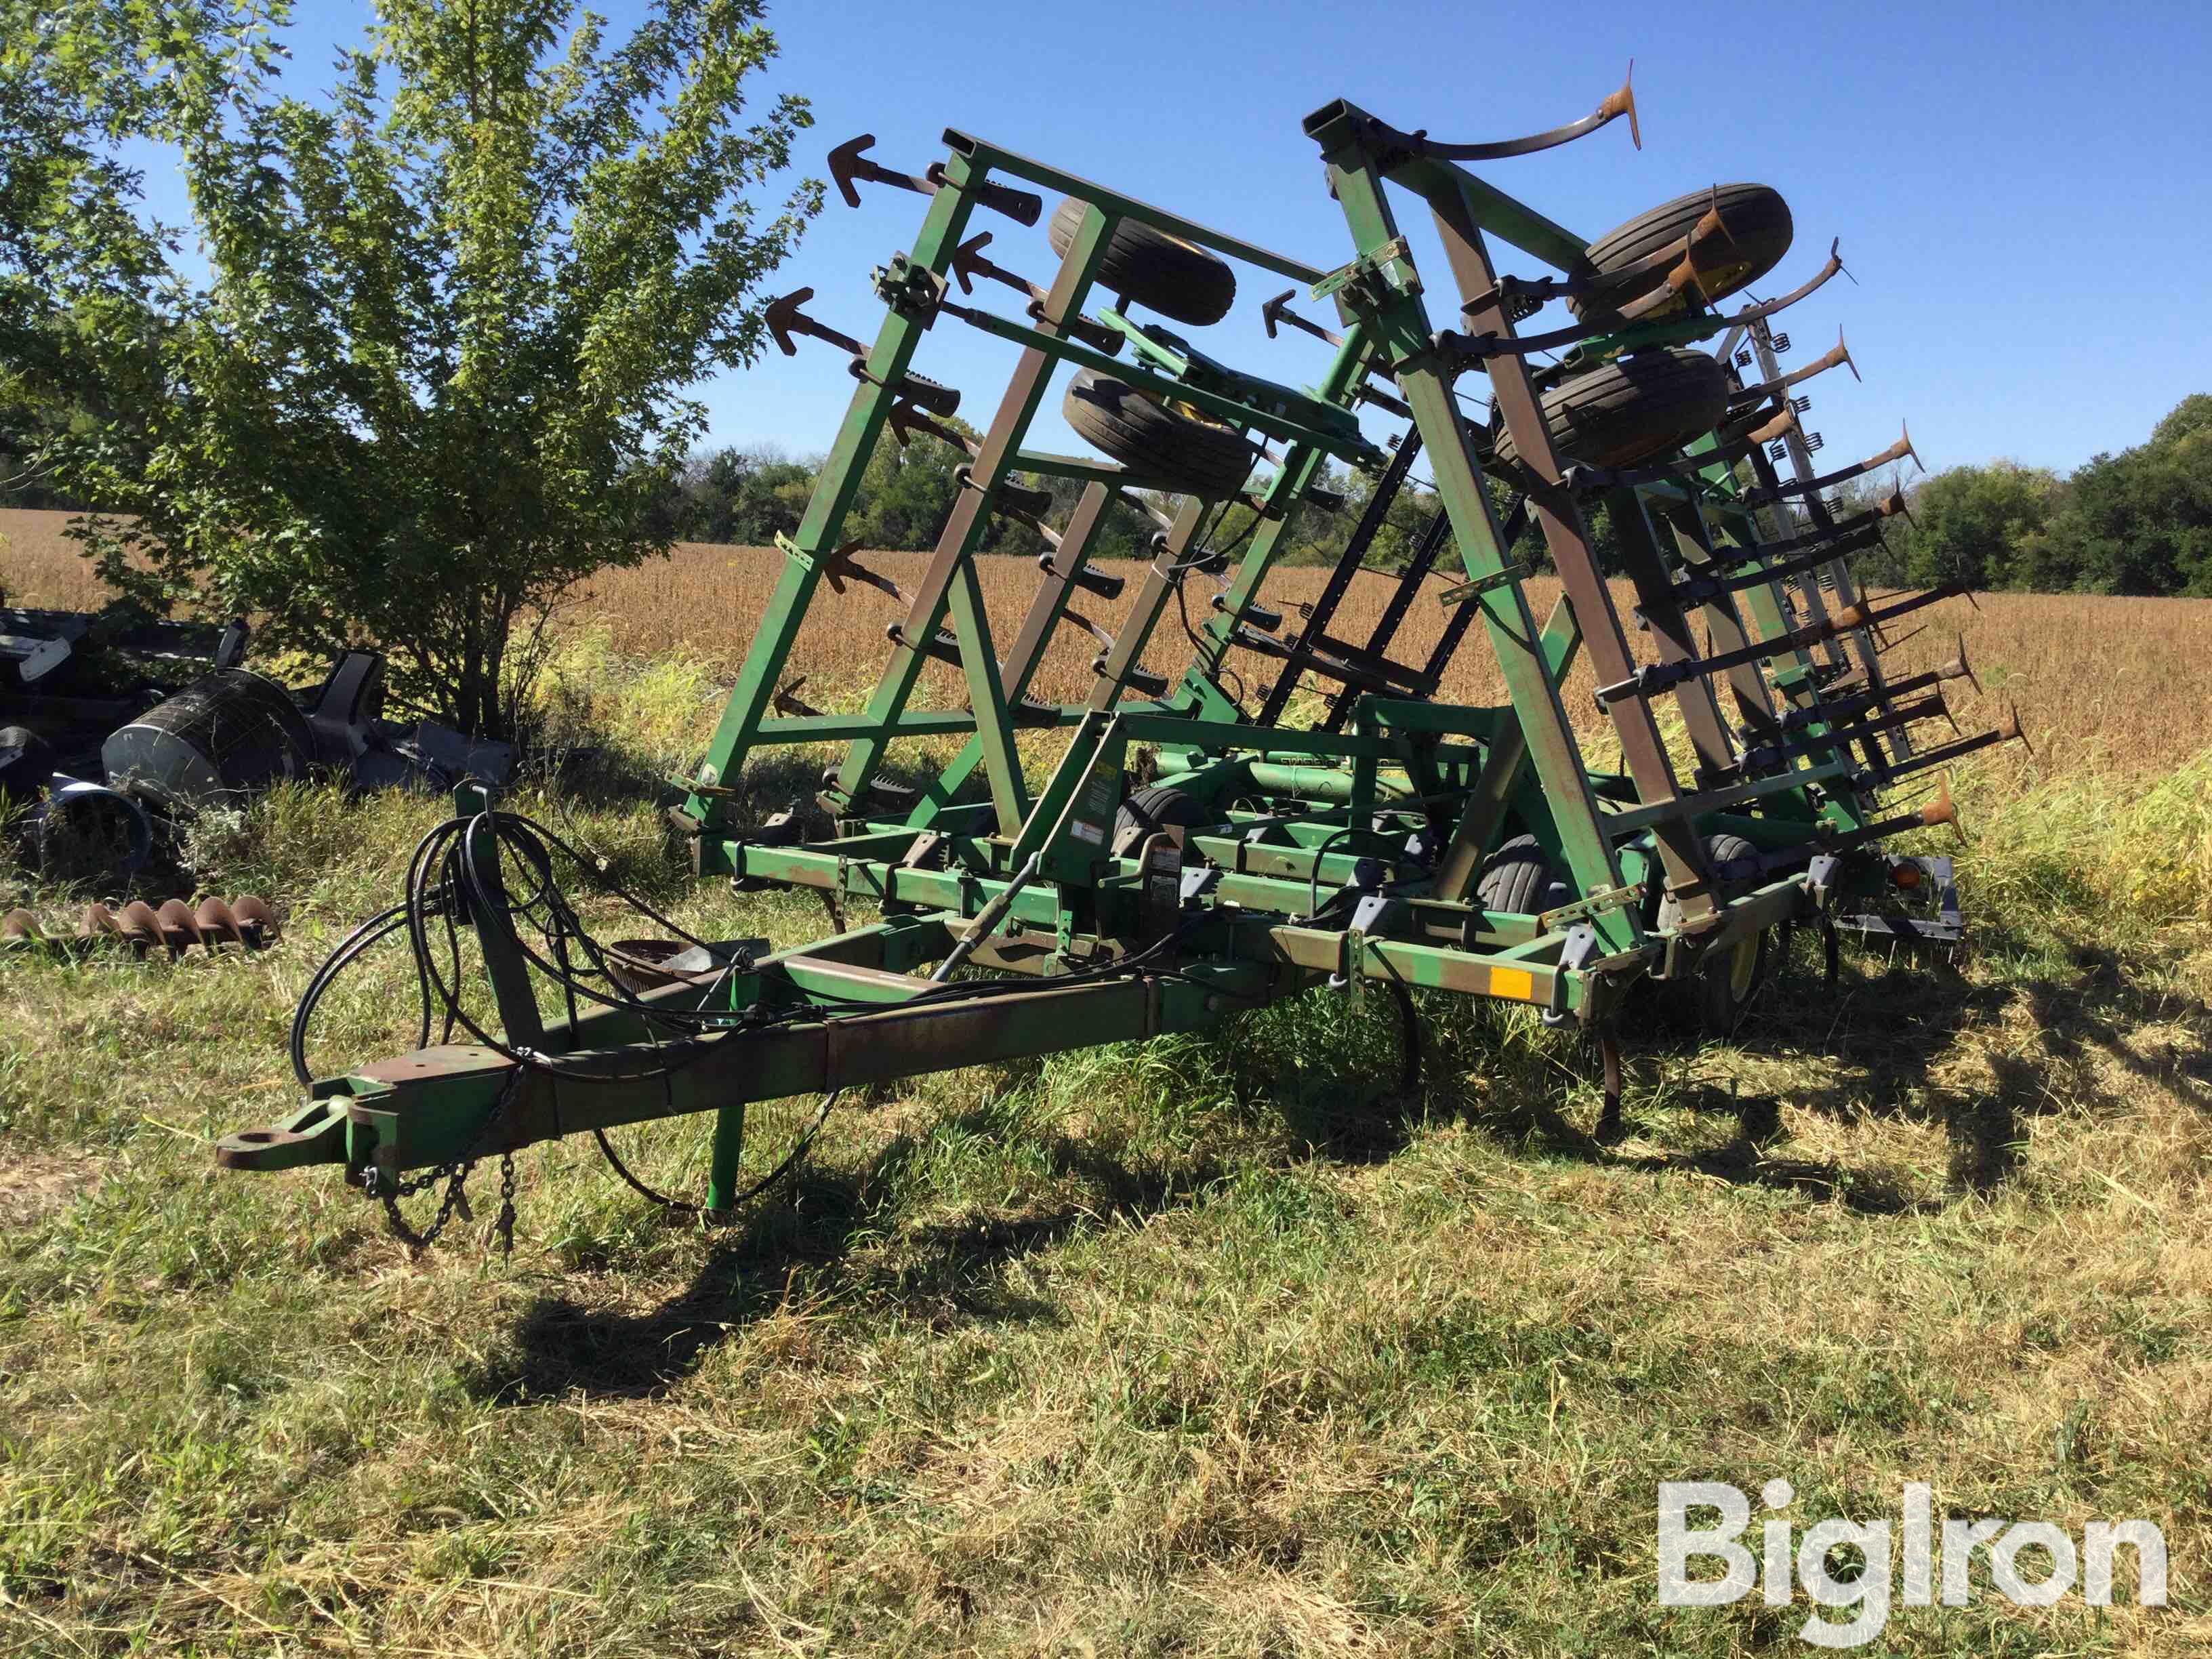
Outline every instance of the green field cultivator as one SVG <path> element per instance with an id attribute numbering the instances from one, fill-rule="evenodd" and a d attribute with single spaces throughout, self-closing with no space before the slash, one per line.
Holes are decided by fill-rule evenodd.
<path id="1" fill-rule="evenodd" d="M 566 1136 L 698 1112 L 714 1115 L 702 1209 L 725 1212 L 786 1169 L 842 1091 L 969 1065 L 1200 1029 L 1316 988 L 1391 995 L 1411 1021 L 1413 988 L 1524 1004 L 1596 1038 L 1609 1129 L 1620 1109 L 1615 1012 L 1657 981 L 1683 1018 L 1730 1030 L 1790 928 L 1850 929 L 1945 943 L 1960 928 L 1948 860 L 1886 854 L 1885 836 L 1953 820 L 1948 794 L 1900 805 L 1952 759 L 2018 732 L 1915 743 L 1966 664 L 1886 679 L 1886 629 L 1945 592 L 1869 600 L 1850 574 L 1902 497 L 1847 511 L 1829 492 L 1912 455 L 1910 442 L 1823 475 L 1797 386 L 1850 361 L 1843 346 L 1791 373 L 1771 321 L 1842 269 L 1832 252 L 1792 291 L 1762 304 L 1747 292 L 1786 256 L 1792 222 L 1776 191 L 1748 184 L 1698 191 L 1587 241 L 1468 170 L 1636 119 L 1626 87 L 1581 122 L 1520 141 L 1443 144 L 1338 102 L 1308 117 L 1352 252 L 1331 269 L 1251 245 L 956 131 L 925 173 L 891 173 L 857 138 L 830 158 L 846 201 L 878 182 L 927 198 L 919 234 L 872 276 L 884 315 L 871 343 L 807 315 L 805 289 L 769 308 L 780 347 L 805 334 L 848 355 L 855 392 L 717 730 L 675 816 L 703 878 L 818 891 L 877 917 L 800 949 L 692 939 L 602 946 L 560 896 L 558 842 L 480 797 L 423 843 L 404 902 L 349 941 L 309 994 L 375 937 L 405 929 L 425 972 L 422 1047 L 318 1081 L 295 1116 L 220 1144 L 237 1170 L 333 1164 L 387 1204 L 443 1179 L 448 1215 L 475 1160 Z M 844 528 L 869 458 L 884 443 L 950 443 L 966 453 L 959 494 L 925 570 L 905 586 L 868 568 Z M 824 714 L 797 702 L 787 661 L 812 605 L 886 602 L 887 660 L 862 712 Z M 1217 324 L 1231 307 L 1240 265 L 1291 288 L 1264 307 L 1267 334 L 1297 328 L 1334 349 L 1326 374 L 1303 391 L 1237 369 L 1172 330 Z M 960 397 L 911 367 L 933 329 L 975 329 L 1019 349 L 1012 378 L 980 437 L 949 424 Z M 977 560 L 998 516 L 1025 522 L 1047 545 L 1033 599 L 1008 641 L 993 637 Z M 1341 605 L 1418 465 L 1430 508 L 1378 620 L 1352 638 Z M 747 767 L 787 744 L 843 746 L 812 811 L 745 817 Z M 1269 606 L 1267 589 L 1301 514 L 1356 511 L 1358 522 L 1313 601 Z M 1097 639 L 1089 695 L 1065 705 L 1031 694 L 1054 634 L 1073 627 Z M 1128 578 L 1093 567 L 1091 544 L 1117 502 L 1153 520 L 1150 562 Z M 1035 283 L 987 257 L 978 212 L 1042 230 L 1058 264 Z M 1584 653 L 1624 769 L 1594 769 L 1567 715 L 1576 658 Z M 1497 707 L 1454 706 L 1435 695 L 1462 649 L 1491 652 L 1510 699 Z M 453 980 L 455 928 L 474 929 L 498 1018 L 471 1018 Z M 1026 436 L 1060 374 L 1066 422 L 1106 459 L 1042 453 Z M 921 738 L 963 746 L 917 783 L 885 776 L 895 744 Z M 1442 605 L 1448 620 L 1425 653 L 1395 649 L 1413 607 Z M 915 706 L 933 660 L 958 670 L 964 707 Z M 1427 214 L 1443 265 L 1419 270 L 1398 214 Z M 1528 595 L 1540 547 L 1565 588 L 1547 617 Z M 1585 517 L 1604 504 L 1618 568 L 1601 571 Z M 1606 576 L 1633 588 L 1628 629 Z M 1074 608 L 1122 607 L 1110 631 Z M 1559 325 L 1522 332 L 1553 301 Z"/>

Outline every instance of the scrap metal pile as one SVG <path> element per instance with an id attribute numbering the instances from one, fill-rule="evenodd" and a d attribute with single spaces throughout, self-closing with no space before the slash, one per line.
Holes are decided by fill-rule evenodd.
<path id="1" fill-rule="evenodd" d="M 86 883 L 134 875 L 154 863 L 179 823 L 206 806 L 238 805 L 283 782 L 340 775 L 360 789 L 411 784 L 445 788 L 469 775 L 503 781 L 511 755 L 507 744 L 471 743 L 429 720 L 409 727 L 385 719 L 385 660 L 374 651 L 344 652 L 319 685 L 294 690 L 242 665 L 252 637 L 246 623 L 116 622 L 104 615 L 0 606 L 0 821 L 12 817 L 27 863 L 53 883 Z M 176 928 L 131 925 L 120 936 L 143 943 L 174 939 Z M 78 939 L 116 938 L 117 930 L 92 919 L 77 931 Z M 27 924 L 0 933 L 0 945 L 45 936 Z M 236 940 L 258 941 L 258 930 L 226 930 Z M 177 686 L 178 666 L 204 670 Z"/>
<path id="2" fill-rule="evenodd" d="M 441 974 L 454 928 L 474 928 L 499 1018 L 471 1021 L 442 975 L 435 999 L 459 1041 L 422 1046 L 319 1079 L 289 1121 L 223 1140 L 221 1161 L 249 1170 L 331 1163 L 388 1205 L 442 1178 L 448 1216 L 477 1159 L 582 1132 L 698 1112 L 715 1114 L 702 1208 L 723 1212 L 787 1168 L 841 1091 L 976 1063 L 1212 1026 L 1245 1009 L 1315 989 L 1435 991 L 1527 1005 L 1599 1039 L 1610 1129 L 1619 1112 L 1616 1012 L 1656 985 L 1711 1030 L 1735 1025 L 1794 926 L 1844 929 L 1942 942 L 1960 934 L 1948 860 L 1886 853 L 1892 835 L 1954 820 L 1947 792 L 1915 805 L 1893 793 L 2018 728 L 1923 745 L 1964 662 L 1893 680 L 1882 666 L 1888 625 L 1945 593 L 1870 601 L 1850 573 L 1902 498 L 1846 510 L 1829 492 L 1912 455 L 1910 443 L 1822 473 L 1799 386 L 1850 360 L 1843 347 L 1791 372 L 1772 321 L 1841 269 L 1834 252 L 1774 301 L 1747 294 L 1789 253 L 1792 219 L 1776 191 L 1747 183 L 1692 191 L 1589 240 L 1468 170 L 1636 118 L 1626 86 L 1585 119 L 1526 140 L 1444 144 L 1338 101 L 1308 117 L 1353 254 L 1334 268 L 1269 251 L 956 131 L 926 173 L 890 172 L 856 138 L 831 157 L 846 201 L 875 181 L 927 198 L 920 233 L 872 276 L 884 315 L 872 343 L 807 315 L 804 289 L 770 309 L 779 344 L 806 334 L 848 357 L 854 397 L 719 726 L 676 817 L 702 874 L 872 904 L 877 918 L 796 950 L 687 939 L 600 946 L 558 892 L 558 842 L 479 797 L 420 851 L 405 898 L 372 927 L 407 931 L 420 963 Z M 963 488 L 921 579 L 903 586 L 866 568 L 844 532 L 864 468 L 883 443 L 947 442 L 963 452 Z M 789 653 L 812 605 L 888 602 L 886 662 L 863 712 L 808 711 L 786 686 Z M 1320 383 L 1303 391 L 1238 369 L 1183 336 L 1227 315 L 1242 265 L 1295 285 L 1265 307 L 1267 334 L 1297 327 L 1334 350 Z M 980 438 L 945 424 L 961 398 L 912 367 L 938 327 L 972 328 L 1019 350 L 1011 380 Z M 1269 605 L 1266 590 L 1301 514 L 1352 509 L 1322 484 L 1332 463 L 1366 479 L 1349 544 L 1311 603 Z M 1431 475 L 1435 509 L 1372 627 L 1349 629 L 1343 603 L 1418 462 Z M 975 562 L 996 515 L 1027 522 L 1048 544 L 1033 599 L 1009 641 L 994 638 Z M 842 744 L 819 790 L 835 833 L 809 836 L 800 813 L 748 816 L 747 766 L 781 745 Z M 1050 641 L 1071 626 L 1097 639 L 1089 694 L 1065 705 L 1032 695 Z M 1154 520 L 1151 562 L 1128 578 L 1091 565 L 1092 541 L 1116 501 Z M 1037 227 L 1058 263 L 1036 283 L 985 256 L 979 210 Z M 1593 767 L 1568 716 L 1569 672 L 1585 653 L 1623 769 Z M 1509 700 L 1483 708 L 1437 699 L 1456 653 L 1489 650 Z M 1103 459 L 1030 448 L 1027 435 L 1060 370 L 1060 409 Z M 896 744 L 951 737 L 963 747 L 915 787 L 885 781 Z M 1588 528 L 1604 504 L 1636 626 L 1625 626 Z M 1431 219 L 1443 264 L 1421 269 L 1395 215 L 1405 203 Z M 1533 531 L 1565 591 L 1547 617 L 1531 608 Z M 965 707 L 915 706 L 932 661 L 958 671 Z M 1442 604 L 1448 620 L 1425 652 L 1400 645 L 1413 607 Z M 1054 495 L 1021 479 L 1073 480 L 1073 508 L 1052 521 Z M 1161 672 L 1155 632 L 1189 646 L 1177 672 Z M 1125 602 L 1111 630 L 1072 607 Z M 1335 314 L 1326 328 L 1292 308 L 1300 291 Z M 1239 505 L 1257 516 L 1241 540 L 1219 528 Z M 1555 301 L 1566 321 L 1520 331 Z"/>

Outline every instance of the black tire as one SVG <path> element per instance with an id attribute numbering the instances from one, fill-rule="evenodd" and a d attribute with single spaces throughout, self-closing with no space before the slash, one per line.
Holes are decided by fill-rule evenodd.
<path id="1" fill-rule="evenodd" d="M 1243 485 L 1256 458 L 1256 451 L 1237 430 L 1165 405 L 1121 381 L 1091 370 L 1079 371 L 1064 395 L 1063 412 L 1072 428 L 1095 448 L 1139 474 L 1173 483 L 1179 489 L 1212 501 L 1233 496 Z"/>
<path id="2" fill-rule="evenodd" d="M 1225 262 L 1207 251 L 1136 221 L 1123 219 L 1116 224 L 1097 266 L 1096 284 L 1175 320 L 1196 326 L 1218 322 L 1230 310 L 1237 291 L 1234 272 Z M 1048 237 L 1054 252 L 1064 257 L 1073 244 L 1085 213 L 1085 204 L 1072 198 L 1061 202 L 1047 225 Z"/>
<path id="3" fill-rule="evenodd" d="M 1635 351 L 1587 374 L 1579 375 L 1545 394 L 1540 403 L 1553 447 L 1562 463 L 1583 462 L 1599 466 L 1622 466 L 1668 452 L 1717 425 L 1726 412 L 1729 389 L 1724 367 L 1713 356 L 1687 349 L 1665 348 Z M 1494 420 L 1495 454 L 1499 463 L 1510 466 L 1518 458 L 1517 447 L 1500 420 Z"/>
<path id="4" fill-rule="evenodd" d="M 1518 915 L 1535 915 L 1571 901 L 1571 891 L 1560 878 L 1546 852 L 1533 835 L 1524 835 L 1505 841 L 1485 860 L 1476 886 L 1477 902 L 1486 910 Z"/>
<path id="5" fill-rule="evenodd" d="M 1790 247 L 1795 228 L 1790 210 L 1779 193 L 1763 185 L 1738 182 L 1693 192 L 1638 216 L 1590 243 L 1574 276 L 1582 282 L 1600 281 L 1599 293 L 1569 299 L 1569 308 L 1579 317 L 1598 321 L 1617 314 L 1618 309 L 1662 285 L 1672 259 L 1642 271 L 1632 267 L 1682 240 L 1710 210 L 1717 207 L 1728 235 L 1716 252 L 1708 252 L 1702 290 L 1711 301 L 1736 292 L 1774 268 Z M 1679 296 L 1638 320 L 1664 315 L 1683 307 Z"/>
<path id="6" fill-rule="evenodd" d="M 1221 816 L 1195 795 L 1172 783 L 1159 783 L 1137 790 L 1127 798 L 1117 812 L 1110 851 L 1117 857 L 1133 856 L 1152 834 L 1164 828 L 1194 829 L 1219 823 Z"/>
<path id="7" fill-rule="evenodd" d="M 1731 1036 L 1767 975 L 1773 943 L 1773 930 L 1769 927 L 1736 942 L 1702 963 L 1692 986 L 1698 1022 L 1706 1036 L 1723 1038 Z M 1710 864 L 1718 866 L 1759 856 L 1753 845 L 1734 835 L 1720 834 L 1705 838 L 1705 848 Z M 1723 882 L 1723 890 L 1731 894 L 1757 883 L 1754 879 Z"/>

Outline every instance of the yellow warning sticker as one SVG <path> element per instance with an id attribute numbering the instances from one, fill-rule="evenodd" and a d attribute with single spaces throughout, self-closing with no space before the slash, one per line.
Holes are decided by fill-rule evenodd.
<path id="1" fill-rule="evenodd" d="M 1492 997 L 1533 1001 L 1534 998 L 1533 974 L 1526 969 L 1506 968 L 1493 968 L 1490 970 L 1489 992 Z"/>

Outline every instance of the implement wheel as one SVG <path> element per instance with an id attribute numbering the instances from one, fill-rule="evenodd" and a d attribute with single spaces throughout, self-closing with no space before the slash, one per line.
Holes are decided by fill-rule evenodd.
<path id="1" fill-rule="evenodd" d="M 1172 319 L 1196 326 L 1218 322 L 1229 311 L 1236 294 L 1235 273 L 1225 262 L 1206 250 L 1136 221 L 1123 219 L 1115 225 L 1097 268 L 1095 284 Z M 1064 257 L 1073 243 L 1086 210 L 1084 204 L 1072 198 L 1060 203 L 1046 228 L 1053 251 Z"/>
<path id="2" fill-rule="evenodd" d="M 1718 424 L 1727 410 L 1729 388 L 1724 368 L 1715 358 L 1692 349 L 1669 348 L 1637 351 L 1546 392 L 1540 404 L 1553 448 L 1562 462 L 1583 462 L 1599 466 L 1621 466 L 1672 450 Z M 1517 448 L 1501 419 L 1493 418 L 1495 459 L 1508 466 L 1519 459 Z"/>
<path id="3" fill-rule="evenodd" d="M 1117 812 L 1110 849 L 1115 856 L 1133 856 L 1145 841 L 1158 830 L 1169 828 L 1194 829 L 1220 823 L 1222 816 L 1195 795 L 1172 783 L 1158 783 L 1137 790 L 1126 798 Z"/>
<path id="4" fill-rule="evenodd" d="M 1691 986 L 1698 1026 L 1707 1036 L 1723 1038 L 1732 1036 L 1766 976 L 1771 954 L 1773 929 L 1768 928 L 1742 939 L 1709 957 L 1701 966 Z M 1739 836 L 1722 833 L 1706 838 L 1705 844 L 1709 861 L 1716 866 L 1757 856 L 1757 848 Z M 1723 885 L 1732 895 L 1756 883 L 1733 882 Z"/>
<path id="5" fill-rule="evenodd" d="M 1256 458 L 1256 450 L 1235 429 L 1177 406 L 1165 405 L 1125 383 L 1091 369 L 1077 374 L 1063 398 L 1063 414 L 1072 428 L 1088 443 L 1137 473 L 1175 483 L 1182 490 L 1210 501 L 1233 496 L 1243 485 Z"/>
<path id="6" fill-rule="evenodd" d="M 1485 860 L 1476 886 L 1476 900 L 1485 910 L 1518 915 L 1535 915 L 1571 902 L 1571 895 L 1534 836 L 1523 834 L 1504 842 Z"/>
<path id="7" fill-rule="evenodd" d="M 1717 207 L 1726 234 L 1701 247 L 1701 289 L 1710 301 L 1737 292 L 1772 269 L 1788 251 L 1795 232 L 1791 216 L 1784 199 L 1768 185 L 1737 182 L 1693 192 L 1638 216 L 1589 244 L 1576 278 L 1599 285 L 1595 295 L 1569 298 L 1570 309 L 1585 320 L 1603 321 L 1617 313 L 1618 309 L 1661 286 L 1675 259 L 1667 258 L 1650 269 L 1633 270 L 1640 262 L 1682 243 L 1707 212 Z M 1683 308 L 1680 296 L 1638 319 L 1647 320 Z"/>

